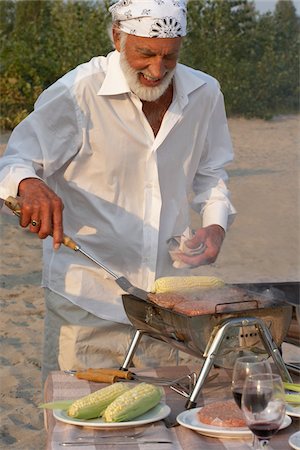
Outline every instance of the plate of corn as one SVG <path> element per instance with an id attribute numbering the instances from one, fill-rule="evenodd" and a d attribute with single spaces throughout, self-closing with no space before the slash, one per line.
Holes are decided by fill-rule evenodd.
<path id="1" fill-rule="evenodd" d="M 283 382 L 285 383 L 283 383 L 285 390 L 286 412 L 289 416 L 298 417 L 300 417 L 300 384 L 296 383 Z"/>
<path id="2" fill-rule="evenodd" d="M 139 416 L 134 419 L 128 421 L 118 422 L 107 422 L 101 417 L 93 419 L 76 419 L 69 416 L 66 411 L 62 410 L 53 410 L 54 417 L 58 420 L 69 424 L 87 427 L 102 428 L 119 428 L 134 427 L 158 421 L 163 419 L 168 416 L 170 412 L 170 408 L 166 404 L 160 403 L 149 411 Z"/>
<path id="3" fill-rule="evenodd" d="M 168 416 L 170 412 L 170 407 L 163 402 L 164 390 L 158 386 L 146 383 L 141 383 L 133 387 L 128 383 L 118 382 L 103 388 L 76 400 L 49 403 L 40 405 L 40 407 L 48 409 L 53 409 L 53 415 L 58 420 L 70 424 L 88 427 L 93 427 L 110 428 L 136 426 L 161 420 Z"/>

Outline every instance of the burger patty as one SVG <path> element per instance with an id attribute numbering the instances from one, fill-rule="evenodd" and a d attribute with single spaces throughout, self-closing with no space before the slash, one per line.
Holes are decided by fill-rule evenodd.
<path id="1" fill-rule="evenodd" d="M 241 411 L 233 400 L 226 400 L 212 403 L 205 406 L 197 413 L 198 418 L 202 423 L 215 426 L 224 427 L 247 427 Z"/>
<path id="2" fill-rule="evenodd" d="M 159 306 L 166 308 L 175 312 L 190 316 L 220 313 L 226 313 L 238 311 L 243 311 L 249 309 L 265 307 L 271 307 L 273 304 L 273 300 L 264 295 L 248 291 L 242 288 L 229 286 L 203 289 L 193 289 L 184 291 L 157 293 L 148 293 L 148 299 Z"/>

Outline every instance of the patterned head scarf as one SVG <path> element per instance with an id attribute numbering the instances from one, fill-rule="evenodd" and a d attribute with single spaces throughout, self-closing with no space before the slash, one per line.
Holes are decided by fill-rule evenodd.
<path id="1" fill-rule="evenodd" d="M 119 0 L 108 9 L 112 15 L 112 20 L 119 23 L 119 28 L 126 33 L 144 37 L 159 38 L 172 38 L 186 36 L 186 0 Z"/>

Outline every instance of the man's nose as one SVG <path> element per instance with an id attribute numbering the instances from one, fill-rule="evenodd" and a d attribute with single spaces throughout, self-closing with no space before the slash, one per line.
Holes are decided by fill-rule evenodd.
<path id="1" fill-rule="evenodd" d="M 165 66 L 163 58 L 159 57 L 156 57 L 152 62 L 149 68 L 152 77 L 159 78 L 164 78 L 162 77 L 166 74 L 167 70 L 166 66 Z"/>

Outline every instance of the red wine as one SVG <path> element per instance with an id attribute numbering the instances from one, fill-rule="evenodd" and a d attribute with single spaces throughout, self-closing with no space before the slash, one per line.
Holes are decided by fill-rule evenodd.
<path id="1" fill-rule="evenodd" d="M 255 389 L 251 390 L 251 389 L 247 392 L 246 393 L 244 399 L 244 403 L 246 408 L 253 413 L 258 413 L 264 410 L 266 407 L 272 396 L 272 389 L 270 388 L 271 389 L 266 389 L 260 392 L 261 391 L 256 391 Z"/>
<path id="2" fill-rule="evenodd" d="M 240 388 L 236 388 L 232 390 L 233 397 L 238 407 L 241 409 L 241 405 L 242 395 L 243 388 L 241 386 Z"/>
<path id="3" fill-rule="evenodd" d="M 257 423 L 249 424 L 248 426 L 251 431 L 259 438 L 261 439 L 265 439 L 269 438 L 275 434 L 278 430 L 279 429 L 279 425 L 273 422 L 267 423 L 269 422 L 260 422 L 262 423 Z"/>

